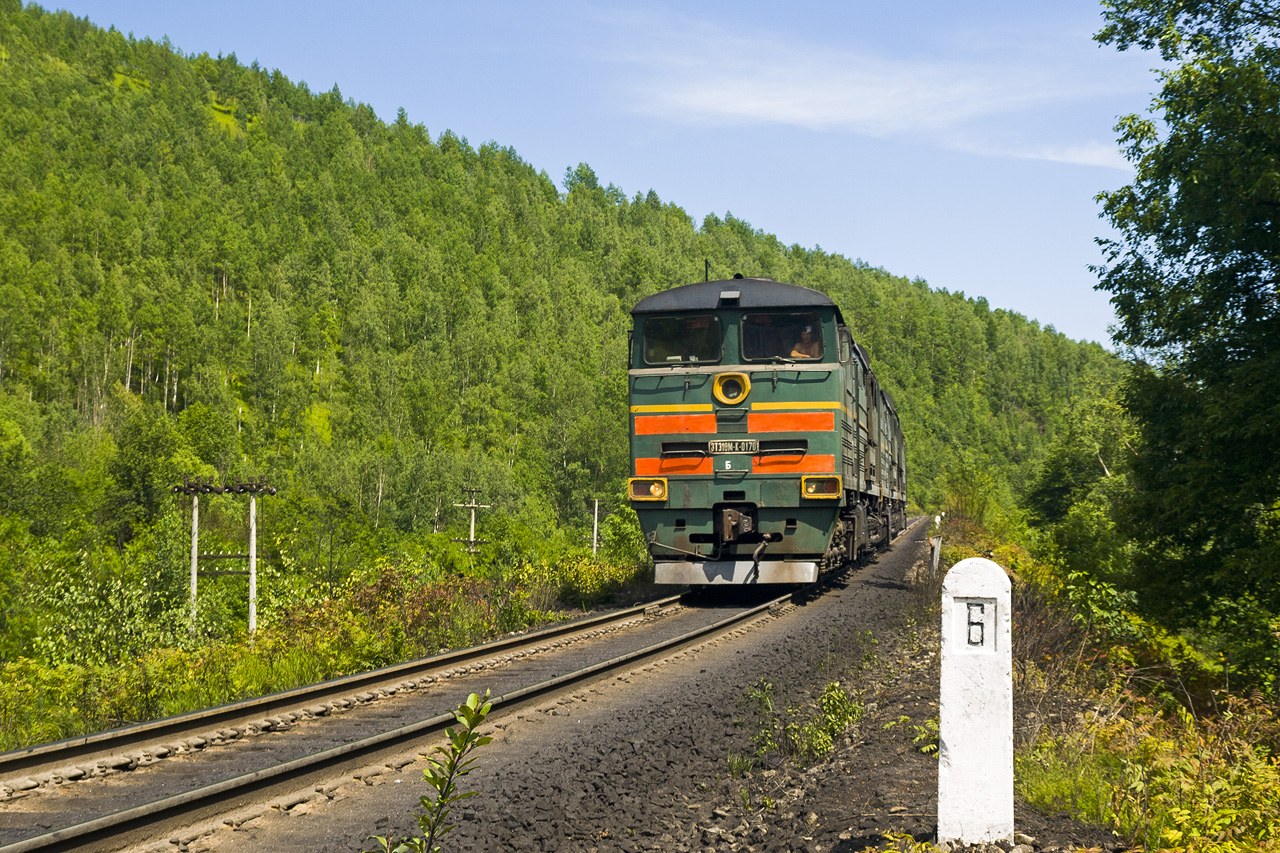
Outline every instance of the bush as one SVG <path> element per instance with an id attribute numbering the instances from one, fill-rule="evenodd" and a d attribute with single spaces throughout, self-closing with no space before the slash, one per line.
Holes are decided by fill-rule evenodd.
<path id="1" fill-rule="evenodd" d="M 1209 853 L 1280 848 L 1280 760 L 1275 753 L 1280 737 L 1275 709 L 1257 697 L 1228 699 L 1220 714 L 1198 719 L 1184 709 L 1164 715 L 1143 699 L 1129 696 L 1123 712 L 1102 717 L 1078 733 L 1045 741 L 1018 759 L 1019 793 L 1038 807 L 1049 810 L 1065 809 L 1092 822 L 1115 825 L 1130 844 L 1150 849 L 1174 849 Z"/>

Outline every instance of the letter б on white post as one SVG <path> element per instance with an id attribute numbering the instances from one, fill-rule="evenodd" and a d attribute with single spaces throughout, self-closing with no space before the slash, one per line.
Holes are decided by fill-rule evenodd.
<path id="1" fill-rule="evenodd" d="M 991 560 L 971 557 L 956 564 L 945 576 L 942 591 L 938 840 L 972 844 L 1014 840 L 1011 630 L 1011 585 L 1005 571 Z"/>

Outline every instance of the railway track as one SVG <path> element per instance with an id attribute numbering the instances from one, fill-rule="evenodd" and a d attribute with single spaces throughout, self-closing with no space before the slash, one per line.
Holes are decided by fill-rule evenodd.
<path id="1" fill-rule="evenodd" d="M 0 800 L 0 853 L 78 849 L 114 850 L 162 838 L 254 802 L 312 795 L 334 781 L 423 747 L 454 722 L 451 711 L 470 692 L 493 691 L 494 719 L 606 675 L 724 635 L 790 604 L 791 594 L 767 600 L 684 608 L 684 595 L 460 651 L 201 712 L 0 755 L 0 779 L 10 793 Z"/>
<path id="2" fill-rule="evenodd" d="M 0 753 L 0 785 L 20 780 L 22 773 L 41 781 L 59 768 L 125 754 L 130 748 L 176 740 L 222 727 L 262 720 L 296 707 L 305 710 L 330 700 L 405 685 L 418 679 L 435 677 L 441 672 L 593 630 L 621 624 L 680 605 L 681 596 L 672 596 L 656 601 L 472 647 L 244 701 L 113 730 L 8 752 Z"/>

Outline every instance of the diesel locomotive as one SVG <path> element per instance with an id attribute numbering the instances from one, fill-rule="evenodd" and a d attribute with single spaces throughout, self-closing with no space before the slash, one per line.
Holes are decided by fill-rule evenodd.
<path id="1" fill-rule="evenodd" d="M 629 373 L 630 437 L 633 476 L 628 479 L 629 500 L 639 516 L 659 584 L 799 584 L 815 582 L 821 572 L 886 544 L 905 525 L 906 489 L 905 447 L 895 406 L 870 369 L 867 354 L 853 339 L 837 305 L 821 292 L 764 278 L 736 278 L 677 287 L 642 299 L 633 310 Z"/>

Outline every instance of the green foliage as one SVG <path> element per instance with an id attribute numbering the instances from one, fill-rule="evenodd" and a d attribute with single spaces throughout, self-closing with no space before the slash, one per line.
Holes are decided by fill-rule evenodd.
<path id="1" fill-rule="evenodd" d="M 935 718 L 928 718 L 920 724 L 912 725 L 912 742 L 923 754 L 937 756 L 939 749 L 939 720 Z"/>
<path id="2" fill-rule="evenodd" d="M 1051 566 L 1060 589 L 1081 622 L 1110 640 L 1134 647 L 1134 660 L 1177 660 L 1180 677 L 1200 685 L 1222 674 L 1221 683 L 1275 691 L 1280 648 L 1271 596 L 1253 591 L 1273 570 L 1262 564 L 1260 546 L 1272 535 L 1265 520 L 1254 529 L 1254 547 L 1237 538 L 1235 553 L 1213 553 L 1207 542 L 1194 554 L 1176 542 L 1197 522 L 1198 510 L 1172 500 L 1180 491 L 1169 478 L 1183 480 L 1196 462 L 1169 460 L 1169 467 L 1148 467 L 1153 435 L 1166 427 L 1148 425 L 1142 432 L 1115 399 L 1082 400 L 1066 415 L 1064 428 L 1050 445 L 1027 497 L 1035 523 L 1034 552 Z M 1176 640 L 1195 652 L 1176 651 L 1169 645 L 1171 628 L 1184 634 Z M 1163 478 L 1159 495 L 1149 491 L 1154 475 Z"/>
<path id="3" fill-rule="evenodd" d="M 1026 504 L 1041 524 L 1060 523 L 1074 506 L 1086 500 L 1099 483 L 1125 473 L 1134 454 L 1133 444 L 1138 441 L 1135 429 L 1115 397 L 1087 396 L 1077 401 L 1064 415 L 1059 431 L 1048 447 L 1025 497 Z"/>
<path id="4" fill-rule="evenodd" d="M 170 488 L 179 480 L 179 472 L 173 458 L 178 448 L 178 441 L 171 423 L 163 413 L 126 396 L 124 400 L 126 414 L 117 439 L 117 450 L 107 468 L 113 485 L 107 496 L 108 512 L 113 519 L 117 541 L 123 543 L 131 539 L 137 531 L 155 522 L 167 507 Z"/>
<path id="5" fill-rule="evenodd" d="M 991 458 L 971 448 L 957 448 L 945 464 L 941 483 L 945 497 L 942 505 L 950 518 L 965 518 L 1007 537 L 1013 537 L 1022 526 L 1021 515 L 1009 483 L 1000 473 L 999 468 Z"/>
<path id="6" fill-rule="evenodd" d="M 748 688 L 744 699 L 754 706 L 760 718 L 759 726 L 752 735 L 752 742 L 760 756 L 764 756 L 768 751 L 777 749 L 776 731 L 778 723 L 774 703 L 774 685 L 762 677 L 757 683 Z"/>
<path id="7" fill-rule="evenodd" d="M 371 835 L 384 849 L 393 853 L 437 853 L 441 848 L 434 843 L 455 827 L 447 822 L 451 809 L 459 802 L 475 795 L 475 791 L 459 792 L 457 787 L 458 779 L 469 774 L 476 759 L 471 753 L 492 741 L 492 737 L 479 735 L 478 730 L 491 709 L 488 690 L 482 698 L 473 692 L 453 713 L 462 727 L 446 729 L 450 743 L 447 747 L 437 746 L 434 751 L 441 757 L 427 757 L 427 766 L 423 771 L 424 778 L 435 791 L 435 795 L 425 795 L 419 799 L 424 813 L 416 816 L 423 836 L 405 839 L 392 849 L 389 838 Z"/>
<path id="8" fill-rule="evenodd" d="M 884 724 L 883 728 L 887 730 L 902 726 L 910 732 L 912 744 L 918 748 L 922 753 L 936 757 L 939 749 L 939 720 L 935 718 L 929 718 L 918 724 L 913 724 L 909 716 L 903 715 Z"/>
<path id="9" fill-rule="evenodd" d="M 746 775 L 753 769 L 756 760 L 753 756 L 740 754 L 729 750 L 727 758 L 730 776 L 736 778 Z"/>
<path id="10" fill-rule="evenodd" d="M 1116 519 L 1120 533 L 1132 541 L 1130 586 L 1146 614 L 1222 648 L 1240 642 L 1248 647 L 1239 665 L 1231 664 L 1237 681 L 1273 689 L 1280 639 L 1267 629 L 1280 617 L 1280 571 L 1273 556 L 1280 543 L 1280 408 L 1280 312 L 1275 298 L 1280 252 L 1274 239 L 1280 192 L 1280 138 L 1274 118 L 1280 108 L 1280 20 L 1269 4 L 1175 0 L 1113 0 L 1104 4 L 1107 23 L 1096 39 L 1120 48 L 1158 49 L 1166 64 L 1150 117 L 1126 116 L 1116 130 L 1136 173 L 1130 185 L 1098 196 L 1120 238 L 1101 242 L 1108 256 L 1098 286 L 1110 292 L 1120 321 L 1116 339 L 1145 360 L 1135 363 L 1120 398 L 1143 434 L 1130 473 L 1132 494 Z"/>
<path id="11" fill-rule="evenodd" d="M 745 699 L 754 705 L 761 718 L 759 728 L 751 738 L 760 756 L 773 749 L 813 761 L 831 752 L 836 738 L 864 717 L 865 708 L 844 690 L 838 681 L 828 683 L 819 696 L 816 712 L 811 715 L 804 715 L 799 707 L 788 707 L 785 720 L 777 714 L 774 704 L 774 685 L 762 679 L 746 691 Z"/>
<path id="12" fill-rule="evenodd" d="M 843 690 L 838 681 L 827 684 L 819 698 L 821 717 L 828 729 L 835 735 L 841 734 L 864 716 L 865 709 Z"/>
<path id="13" fill-rule="evenodd" d="M 1119 241 L 1102 241 L 1111 261 L 1102 271 L 1101 287 L 1115 294 L 1122 343 L 1163 352 L 1191 370 L 1220 375 L 1220 358 L 1236 361 L 1270 353 L 1276 310 L 1260 297 L 1272 287 L 1278 255 L 1272 238 L 1279 148 L 1272 119 L 1279 95 L 1280 19 L 1265 5 L 1234 1 L 1220 3 L 1180 0 L 1115 0 L 1104 4 L 1107 23 L 1096 40 L 1120 48 L 1158 49 L 1170 67 L 1159 73 L 1162 89 L 1153 106 L 1157 119 L 1128 115 L 1118 127 L 1127 157 L 1138 170 L 1131 186 L 1101 195 L 1106 215 L 1123 234 Z"/>
<path id="14" fill-rule="evenodd" d="M 637 514 L 629 507 L 624 507 L 606 518 L 601 526 L 600 537 L 603 558 L 607 561 L 622 565 L 643 565 L 649 562 L 649 557 Z"/>
<path id="15" fill-rule="evenodd" d="M 26 476 L 31 464 L 31 454 L 29 444 L 19 425 L 9 419 L 0 417 L 0 496 L 0 511 L 9 512 L 22 500 L 22 493 L 27 486 Z"/>
<path id="16" fill-rule="evenodd" d="M 821 757 L 832 750 L 836 738 L 843 734 L 848 728 L 862 719 L 866 709 L 842 689 L 838 681 L 827 684 L 818 698 L 818 714 L 809 720 L 788 722 L 783 728 L 784 739 L 799 755 L 811 760 Z"/>
<path id="17" fill-rule="evenodd" d="M 1275 754 L 1280 731 L 1272 709 L 1259 701 L 1231 700 L 1221 715 L 1199 720 L 1180 708 L 1174 715 L 1160 715 L 1140 703 L 1129 706 L 1124 714 L 1101 719 L 1085 731 L 1044 742 L 1018 759 L 1015 775 L 1020 795 L 1044 810 L 1067 809 L 1095 823 L 1115 825 L 1129 843 L 1152 849 L 1203 851 L 1270 850 L 1280 839 L 1280 761 Z"/>
<path id="18" fill-rule="evenodd" d="M 904 414 L 914 486 L 922 506 L 942 503 L 939 475 L 952 446 L 980 447 L 1016 490 L 1062 400 L 1114 374 L 1114 359 L 1009 312 L 816 249 L 787 246 L 730 215 L 694 223 L 684 211 L 648 192 L 629 197 L 581 163 L 564 178 L 565 192 L 508 148 L 470 145 L 449 131 L 433 136 L 404 117 L 383 124 L 368 107 L 292 84 L 281 72 L 241 66 L 233 57 L 182 57 L 163 45 L 98 30 L 82 19 L 32 8 L 3 13 L 0 30 L 10 55 L 1 89 L 0 176 L 15 194 L 0 216 L 0 279 L 13 291 L 0 333 L 0 386 L 34 400 L 47 418 L 61 406 L 51 439 L 87 425 L 110 432 L 123 457 L 112 462 L 111 497 L 101 509 L 122 542 L 157 515 L 156 489 L 208 465 L 222 478 L 266 473 L 297 495 L 277 522 L 317 542 L 344 525 L 407 532 L 461 528 L 466 515 L 454 506 L 460 485 L 480 486 L 495 511 L 515 515 L 535 507 L 556 528 L 584 530 L 589 497 L 606 496 L 605 545 L 632 556 L 622 485 L 628 472 L 625 355 L 630 306 L 646 295 L 696 279 L 709 258 L 719 274 L 758 273 L 822 289 L 841 305 Z M 323 583 L 342 576 L 342 547 L 323 548 Z M 27 433 L 35 465 L 50 459 L 52 448 Z M 145 403 L 144 415 L 119 415 L 131 396 Z M 23 133 L 30 127 L 59 128 L 55 134 Z"/>
<path id="19" fill-rule="evenodd" d="M 1117 590 L 1114 586 L 1083 572 L 1074 572 L 1069 574 L 1063 587 L 1063 594 L 1073 607 L 1076 618 L 1087 628 L 1098 632 L 1105 637 L 1124 640 L 1133 637 L 1133 626 L 1128 617 L 1136 601 L 1134 593 Z"/>
<path id="20" fill-rule="evenodd" d="M 1015 757 L 1015 789 L 1023 800 L 1049 812 L 1066 812 L 1094 826 L 1114 825 L 1111 791 L 1120 783 L 1119 759 L 1106 751 L 1090 749 L 1091 740 L 1086 733 L 1079 732 L 1066 736 L 1040 742 L 1032 749 L 1018 752 Z"/>

